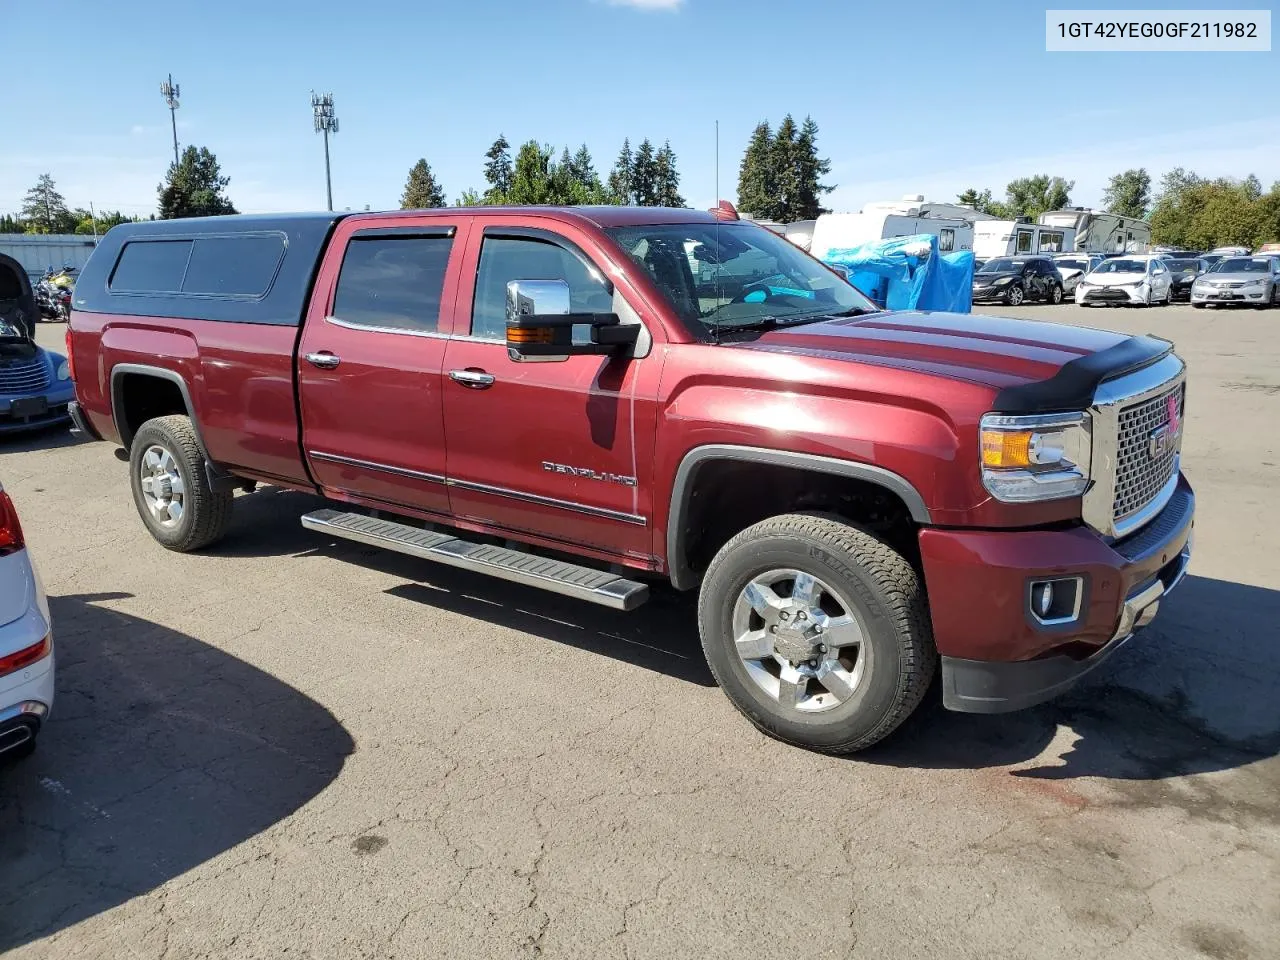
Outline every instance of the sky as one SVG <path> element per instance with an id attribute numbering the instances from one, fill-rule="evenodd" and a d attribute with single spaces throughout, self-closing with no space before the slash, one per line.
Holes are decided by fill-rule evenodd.
<path id="1" fill-rule="evenodd" d="M 1111 174 L 1142 165 L 1156 178 L 1178 165 L 1208 176 L 1258 176 L 1265 185 L 1280 179 L 1280 53 L 1046 53 L 1044 3 L 916 1 L 901 3 L 801 0 L 369 0 L 359 4 L 329 0 L 209 0 L 205 3 L 60 0 L 54 20 L 37 0 L 0 0 L 0 21 L 33 62 L 23 70 L 10 57 L 0 100 L 5 139 L 0 149 L 0 213 L 15 212 L 40 173 L 50 172 L 70 205 L 145 215 L 156 210 L 156 188 L 173 156 L 170 117 L 158 87 L 170 72 L 181 87 L 179 143 L 210 147 L 231 179 L 228 193 L 241 212 L 324 209 L 324 151 L 311 117 L 311 90 L 333 93 L 341 130 L 331 139 L 334 207 L 357 210 L 397 208 L 410 165 L 425 156 L 451 201 L 466 188 L 483 188 L 483 154 L 500 132 L 514 145 L 534 137 L 557 148 L 587 143 L 603 176 L 626 138 L 671 142 L 689 205 L 708 208 L 717 199 L 716 125 L 719 121 L 719 195 L 734 200 L 740 157 L 755 123 L 811 115 L 819 125 L 819 151 L 832 162 L 828 207 L 855 212 L 866 202 L 918 194 L 945 202 L 970 185 L 1000 195 L 1010 178 L 1044 172 L 1074 180 L 1073 204 L 1097 206 Z M 1163 1 L 1156 7 L 1240 8 L 1251 4 Z"/>

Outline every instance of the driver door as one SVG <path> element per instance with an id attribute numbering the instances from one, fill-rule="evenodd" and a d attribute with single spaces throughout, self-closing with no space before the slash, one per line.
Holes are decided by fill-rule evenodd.
<path id="1" fill-rule="evenodd" d="M 656 401 L 662 354 L 652 351 L 644 358 L 578 355 L 556 362 L 516 362 L 509 358 L 505 338 L 506 286 L 511 280 L 560 279 L 569 283 L 573 312 L 617 312 L 628 308 L 612 286 L 602 253 L 588 237 L 559 223 L 553 231 L 526 225 L 530 220 L 495 218 L 477 220 L 462 269 L 463 276 L 475 279 L 459 292 L 454 337 L 448 342 L 444 362 L 444 410 L 450 507 L 457 520 L 523 538 L 582 548 L 602 557 L 652 563 L 651 507 Z"/>

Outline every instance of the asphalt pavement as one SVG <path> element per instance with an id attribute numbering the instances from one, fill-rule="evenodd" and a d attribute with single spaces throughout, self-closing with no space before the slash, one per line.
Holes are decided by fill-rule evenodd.
<path id="1" fill-rule="evenodd" d="M 59 671 L 56 711 L 33 758 L 0 766 L 0 950 L 18 958 L 655 958 L 1061 958 L 1258 959 L 1280 957 L 1280 579 L 1274 496 L 1280 485 L 1280 312 L 1082 309 L 1071 306 L 984 310 L 1169 336 L 1190 365 L 1184 466 L 1200 498 L 1192 572 L 1153 625 L 1080 689 L 1049 705 L 1000 718 L 945 714 L 936 697 L 890 742 L 848 760 L 818 756 L 765 739 L 731 708 L 700 659 L 691 598 L 660 590 L 651 605 L 627 615 L 309 533 L 297 521 L 316 499 L 270 489 L 239 497 L 231 535 L 199 556 L 167 553 L 142 528 L 113 448 L 59 431 L 0 441 L 0 478 L 14 499 L 52 600 Z M 63 327 L 41 325 L 41 342 L 60 349 Z"/>

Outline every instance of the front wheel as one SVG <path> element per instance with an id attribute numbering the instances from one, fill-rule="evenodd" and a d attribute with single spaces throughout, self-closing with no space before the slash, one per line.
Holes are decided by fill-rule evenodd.
<path id="1" fill-rule="evenodd" d="M 1023 302 L 1025 295 L 1024 291 L 1020 285 L 1012 284 L 1005 296 L 1006 303 L 1011 306 L 1018 306 Z"/>
<path id="2" fill-rule="evenodd" d="M 771 518 L 742 531 L 721 549 L 711 563 L 701 589 L 698 616 L 703 649 L 713 674 L 734 705 L 761 731 L 782 741 L 827 753 L 844 754 L 867 748 L 892 733 L 921 702 L 936 669 L 937 659 L 922 586 L 913 566 L 891 547 L 862 530 L 825 516 L 790 514 Z"/>
<path id="3" fill-rule="evenodd" d="M 221 539 L 230 523 L 233 495 L 230 491 L 214 492 L 209 482 L 202 450 L 191 420 L 187 416 L 171 415 L 150 420 L 143 424 L 132 440 L 130 459 L 131 488 L 137 510 L 152 536 L 166 548 L 181 552 L 197 550 Z"/>

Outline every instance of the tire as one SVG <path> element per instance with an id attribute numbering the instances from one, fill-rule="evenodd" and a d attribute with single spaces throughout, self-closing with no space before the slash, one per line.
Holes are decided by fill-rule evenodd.
<path id="1" fill-rule="evenodd" d="M 1055 283 L 1051 290 L 1049 299 L 1052 304 L 1057 305 L 1063 304 L 1064 296 L 1064 292 L 1062 286 Z"/>
<path id="2" fill-rule="evenodd" d="M 1191 306 L 1195 309 L 1204 309 L 1207 304 L 1201 303 L 1192 303 Z"/>
<path id="3" fill-rule="evenodd" d="M 1011 284 L 1005 296 L 1005 304 L 1012 306 L 1017 306 L 1023 303 L 1025 296 L 1025 292 L 1021 286 L 1017 284 Z"/>
<path id="4" fill-rule="evenodd" d="M 917 708 L 938 668 L 923 587 L 911 563 L 873 535 L 831 517 L 807 514 L 786 514 L 767 519 L 739 533 L 716 554 L 703 581 L 698 604 L 699 631 L 709 667 L 729 699 L 762 733 L 791 744 L 831 754 L 845 754 L 868 748 L 893 732 Z M 795 638 L 804 615 L 770 612 L 784 633 L 771 632 L 747 593 L 753 585 L 759 597 L 760 584 L 782 573 L 779 590 L 797 591 L 796 577 L 787 578 L 787 572 L 813 578 L 821 607 L 800 605 L 813 611 L 805 625 L 815 636 Z M 786 675 L 796 676 L 797 669 L 814 670 L 819 674 L 831 667 L 828 680 L 819 675 L 784 685 Z M 750 652 L 765 651 L 758 660 L 740 652 L 737 637 L 758 638 Z M 813 660 L 798 648 L 826 641 L 832 646 L 812 647 Z M 773 593 L 780 604 L 796 604 L 796 597 Z M 858 636 L 852 646 L 830 641 Z M 814 625 L 825 617 L 826 633 Z"/>
<path id="5" fill-rule="evenodd" d="M 231 519 L 233 496 L 231 491 L 216 492 L 211 489 L 205 467 L 205 457 L 191 421 L 187 416 L 171 415 L 150 420 L 143 424 L 133 438 L 129 460 L 130 484 L 136 508 L 151 536 L 166 548 L 180 552 L 194 551 L 210 545 L 223 537 Z M 143 487 L 144 462 L 148 463 L 147 472 L 152 475 L 151 495 Z M 171 509 L 157 513 L 158 507 L 179 501 L 176 519 Z M 158 454 L 156 463 L 150 464 L 148 455 L 157 451 L 168 454 L 168 459 Z M 172 481 L 175 476 L 181 480 L 181 491 Z"/>

